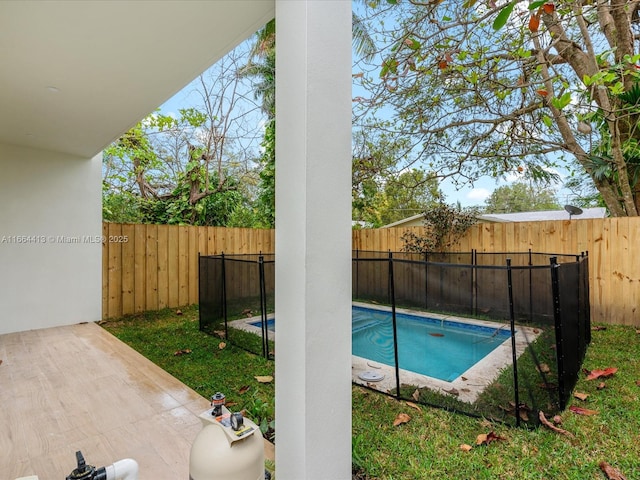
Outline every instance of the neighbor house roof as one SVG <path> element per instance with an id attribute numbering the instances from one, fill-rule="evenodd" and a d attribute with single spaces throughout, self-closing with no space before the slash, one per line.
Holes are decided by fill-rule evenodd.
<path id="1" fill-rule="evenodd" d="M 556 210 L 495 214 L 482 214 L 478 215 L 478 220 L 482 222 L 496 223 L 513 222 L 545 221 L 550 220 L 567 220 L 571 218 L 573 220 L 595 218 L 606 218 L 606 209 L 598 207 L 596 208 L 586 208 L 582 210 L 582 214 L 570 216 L 566 210 Z M 423 214 L 417 214 L 381 227 L 382 228 L 423 226 Z"/>

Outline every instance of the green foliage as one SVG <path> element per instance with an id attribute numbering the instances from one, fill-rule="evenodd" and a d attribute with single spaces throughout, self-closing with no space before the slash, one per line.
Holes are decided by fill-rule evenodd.
<path id="1" fill-rule="evenodd" d="M 640 10 L 635 4 L 613 21 L 615 9 L 607 2 L 598 5 L 588 2 L 566 4 L 543 1 L 527 2 L 528 10 L 522 9 L 519 1 L 490 2 L 480 8 L 477 1 L 444 0 L 436 2 L 399 2 L 391 8 L 375 4 L 368 11 L 369 34 L 378 39 L 380 58 L 375 65 L 360 61 L 359 87 L 367 90 L 366 100 L 354 103 L 357 121 L 384 132 L 387 136 L 411 142 L 411 160 L 439 176 L 453 176 L 461 183 L 472 182 L 484 176 L 499 178 L 521 171 L 526 180 L 549 180 L 556 160 L 571 157 L 580 165 L 574 174 L 587 174 L 613 216 L 637 215 L 640 210 L 640 175 L 635 151 L 640 139 L 640 62 L 639 43 L 634 35 L 634 19 Z M 375 71 L 379 76 L 363 73 Z"/>
<path id="2" fill-rule="evenodd" d="M 174 118 L 157 112 L 147 117 L 124 134 L 104 151 L 103 176 L 103 219 L 107 221 L 224 226 L 255 226 L 258 220 L 251 203 L 251 175 L 238 170 L 235 152 L 224 145 L 232 145 L 231 141 L 218 134 L 217 120 L 204 110 L 196 108 L 179 109 L 180 117 Z M 240 175 L 244 175 L 245 183 L 241 182 Z"/>
<path id="3" fill-rule="evenodd" d="M 354 155 L 352 161 L 352 219 L 371 227 L 379 227 L 419 213 L 442 197 L 437 180 L 434 176 L 420 169 L 405 166 L 401 160 L 411 146 L 406 142 L 393 140 L 385 135 L 372 135 L 365 129 L 354 132 Z"/>
<path id="4" fill-rule="evenodd" d="M 409 231 L 405 232 L 401 238 L 404 244 L 402 250 L 406 252 L 415 253 L 440 252 L 444 251 L 456 244 L 469 228 L 478 222 L 477 216 L 479 212 L 476 208 L 469 208 L 463 209 L 458 206 L 454 207 L 441 202 L 424 211 L 424 220 L 425 230 L 422 236 Z"/>
<path id="5" fill-rule="evenodd" d="M 265 228 L 275 228 L 275 148 L 276 134 L 275 119 L 270 119 L 265 127 L 264 138 L 262 144 L 264 150 L 261 161 L 262 169 L 260 173 L 260 192 L 258 197 L 259 225 Z"/>
<path id="6" fill-rule="evenodd" d="M 490 197 L 485 200 L 485 213 L 510 213 L 547 210 L 557 210 L 562 207 L 558 202 L 553 191 L 549 188 L 539 187 L 523 182 L 517 182 L 511 185 L 502 186 L 494 190 Z"/>
<path id="7" fill-rule="evenodd" d="M 513 0 L 503 7 L 498 14 L 495 19 L 493 25 L 494 30 L 498 30 L 505 26 L 516 4 L 516 0 Z"/>
<path id="8" fill-rule="evenodd" d="M 103 220 L 107 222 L 124 223 L 141 223 L 143 220 L 143 215 L 140 209 L 139 198 L 128 192 L 119 193 L 113 192 L 108 192 L 103 195 L 102 204 Z"/>

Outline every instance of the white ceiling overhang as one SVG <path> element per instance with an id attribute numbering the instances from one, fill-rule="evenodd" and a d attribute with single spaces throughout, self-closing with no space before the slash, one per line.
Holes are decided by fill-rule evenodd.
<path id="1" fill-rule="evenodd" d="M 0 6 L 0 143 L 61 152 L 85 158 L 92 157 L 123 132 L 172 96 L 231 49 L 251 35 L 274 16 L 274 0 L 142 1 L 115 1 L 87 0 L 56 1 L 2 0 Z"/>

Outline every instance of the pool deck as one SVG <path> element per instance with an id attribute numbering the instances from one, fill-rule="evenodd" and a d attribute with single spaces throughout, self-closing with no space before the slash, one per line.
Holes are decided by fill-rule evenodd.
<path id="1" fill-rule="evenodd" d="M 132 458 L 139 463 L 139 480 L 172 480 L 189 478 L 189 457 L 191 444 L 202 427 L 199 415 L 210 407 L 209 401 L 145 358 L 95 323 L 66 326 L 0 335 L 0 400 L 2 404 L 0 425 L 0 479 L 7 480 L 36 474 L 40 480 L 65 479 L 75 467 L 75 451 L 81 450 L 87 463 L 99 467 L 124 458 Z M 265 442 L 265 456 L 273 459 L 273 445 Z"/>

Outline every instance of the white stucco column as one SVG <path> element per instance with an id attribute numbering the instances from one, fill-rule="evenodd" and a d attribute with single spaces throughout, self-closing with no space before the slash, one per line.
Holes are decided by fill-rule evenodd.
<path id="1" fill-rule="evenodd" d="M 276 415 L 277 421 L 276 468 L 278 480 L 346 480 L 351 478 L 351 0 L 276 0 L 277 49 L 276 150 Z"/>

